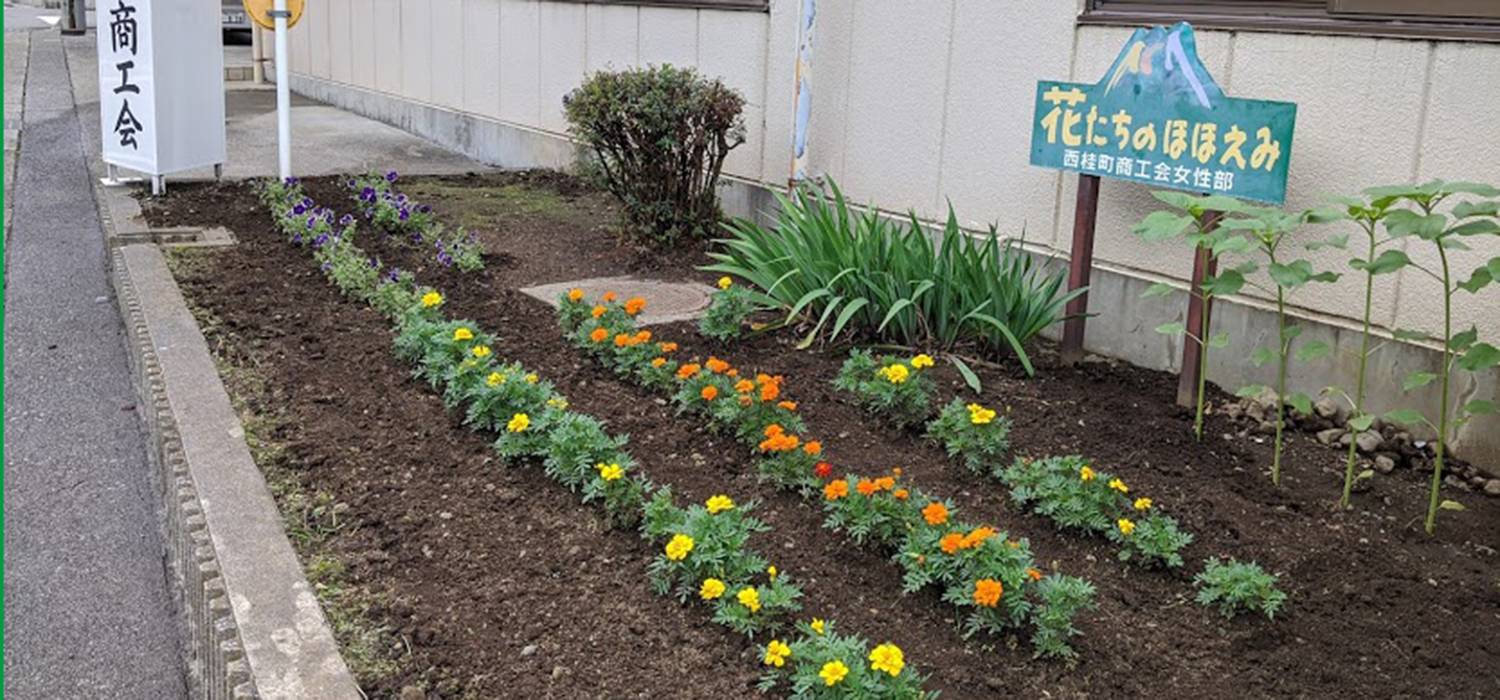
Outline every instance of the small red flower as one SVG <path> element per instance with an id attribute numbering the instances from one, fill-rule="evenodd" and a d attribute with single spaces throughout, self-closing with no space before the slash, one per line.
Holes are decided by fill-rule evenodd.
<path id="1" fill-rule="evenodd" d="M 827 462 L 819 462 L 815 468 L 815 474 L 817 477 L 825 479 L 831 476 L 832 472 L 832 465 Z"/>

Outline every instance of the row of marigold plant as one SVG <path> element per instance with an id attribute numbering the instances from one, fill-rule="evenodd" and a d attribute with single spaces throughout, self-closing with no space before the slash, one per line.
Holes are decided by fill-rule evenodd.
<path id="1" fill-rule="evenodd" d="M 864 409 L 899 427 L 913 429 L 925 425 L 925 433 L 973 473 L 999 480 L 1008 487 L 1015 503 L 1051 520 L 1060 528 L 1100 534 L 1116 544 L 1121 561 L 1178 568 L 1184 563 L 1181 550 L 1192 542 L 1191 535 L 1182 531 L 1176 519 L 1161 512 L 1154 500 L 1133 492 L 1121 477 L 1097 469 L 1081 456 L 1006 459 L 1010 449 L 1011 420 L 980 404 L 954 399 L 929 420 L 936 384 L 926 371 L 934 364 L 929 356 L 896 357 L 855 349 L 841 369 L 834 386 L 851 394 Z"/>
<path id="2" fill-rule="evenodd" d="M 983 632 L 998 634 L 1031 625 L 1033 647 L 1038 655 L 1071 659 L 1076 655 L 1068 640 L 1077 633 L 1073 617 L 1094 606 L 1094 586 L 1083 578 L 1040 571 L 1026 539 L 1015 539 L 993 528 L 960 520 L 953 502 L 931 495 L 906 482 L 899 469 L 880 476 L 845 475 L 835 479 L 832 465 L 821 459 L 822 443 L 806 437 L 807 429 L 794 403 L 783 396 L 784 377 L 764 374 L 743 374 L 728 362 L 713 356 L 701 361 L 674 360 L 677 343 L 660 341 L 636 323 L 641 300 L 620 300 L 611 293 L 591 301 L 581 288 L 566 292 L 558 301 L 559 325 L 571 341 L 623 378 L 668 393 L 680 409 L 702 415 L 714 429 L 732 435 L 754 453 L 760 478 L 821 502 L 826 527 L 842 533 L 859 544 L 884 548 L 904 570 L 904 589 L 909 594 L 933 585 L 940 588 L 942 598 L 962 612 L 965 635 Z"/>
<path id="3" fill-rule="evenodd" d="M 655 592 L 708 606 L 714 622 L 751 637 L 769 636 L 761 658 L 766 670 L 759 687 L 767 691 L 785 687 L 789 697 L 801 699 L 930 698 L 936 695 L 921 688 L 927 679 L 906 663 L 903 650 L 889 642 L 872 647 L 862 637 L 837 633 L 834 622 L 817 619 L 796 621 L 802 590 L 748 545 L 752 535 L 770 528 L 752 515 L 755 503 L 737 503 L 724 493 L 685 508 L 678 506 L 669 487 L 652 484 L 627 449 L 628 436 L 610 434 L 598 419 L 570 410 L 567 399 L 537 373 L 495 357 L 496 336 L 480 331 L 472 321 L 448 319 L 442 312 L 443 296 L 434 289 L 418 285 L 411 272 L 386 272 L 381 261 L 366 254 L 356 243 L 356 224 L 349 216 L 334 223 L 335 213 L 310 201 L 295 179 L 264 181 L 259 195 L 290 242 L 310 249 L 326 277 L 347 296 L 369 303 L 395 323 L 395 356 L 415 366 L 414 374 L 441 392 L 446 407 L 463 411 L 468 427 L 497 435 L 493 448 L 504 463 L 514 465 L 529 459 L 539 460 L 548 476 L 603 509 L 610 527 L 638 526 L 642 536 L 663 546 L 647 568 Z M 644 308 L 644 302 L 631 301 L 632 315 Z"/>

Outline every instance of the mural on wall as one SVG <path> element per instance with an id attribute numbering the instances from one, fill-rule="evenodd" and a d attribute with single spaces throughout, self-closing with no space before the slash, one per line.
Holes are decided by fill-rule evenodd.
<path id="1" fill-rule="evenodd" d="M 807 132 L 810 121 L 811 101 L 811 91 L 810 87 L 813 31 L 815 25 L 817 0 L 802 0 L 798 28 L 798 49 L 796 58 L 795 77 L 796 94 L 794 104 L 793 146 L 794 150 L 790 184 L 794 185 L 806 178 L 807 166 Z"/>
<path id="2" fill-rule="evenodd" d="M 1041 80 L 1037 86 L 1033 123 L 1031 161 L 1033 165 L 1202 193 L 1212 193 L 1271 203 L 1283 202 L 1296 114 L 1295 103 L 1226 97 L 1197 57 L 1193 29 L 1185 22 L 1169 28 L 1136 29 L 1108 71 L 1096 85 Z"/>

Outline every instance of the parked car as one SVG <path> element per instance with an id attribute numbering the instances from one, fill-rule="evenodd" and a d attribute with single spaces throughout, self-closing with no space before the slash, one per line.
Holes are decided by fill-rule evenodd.
<path id="1" fill-rule="evenodd" d="M 226 41 L 232 38 L 249 41 L 252 24 L 241 0 L 221 0 L 222 27 Z"/>

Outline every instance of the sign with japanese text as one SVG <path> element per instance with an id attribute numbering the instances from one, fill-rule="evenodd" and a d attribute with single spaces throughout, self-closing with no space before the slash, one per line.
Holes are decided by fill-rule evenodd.
<path id="1" fill-rule="evenodd" d="M 1032 136 L 1031 164 L 1040 166 L 1196 192 L 1217 194 L 1270 203 L 1283 202 L 1296 112 L 1295 103 L 1226 97 L 1197 57 L 1192 26 L 1181 22 L 1171 28 L 1137 29 L 1101 81 L 1093 85 L 1052 81 L 1038 82 Z"/>
<path id="2" fill-rule="evenodd" d="M 108 164 L 156 176 L 226 162 L 223 56 L 219 5 L 199 0 L 97 0 L 97 47 L 103 160 Z"/>

